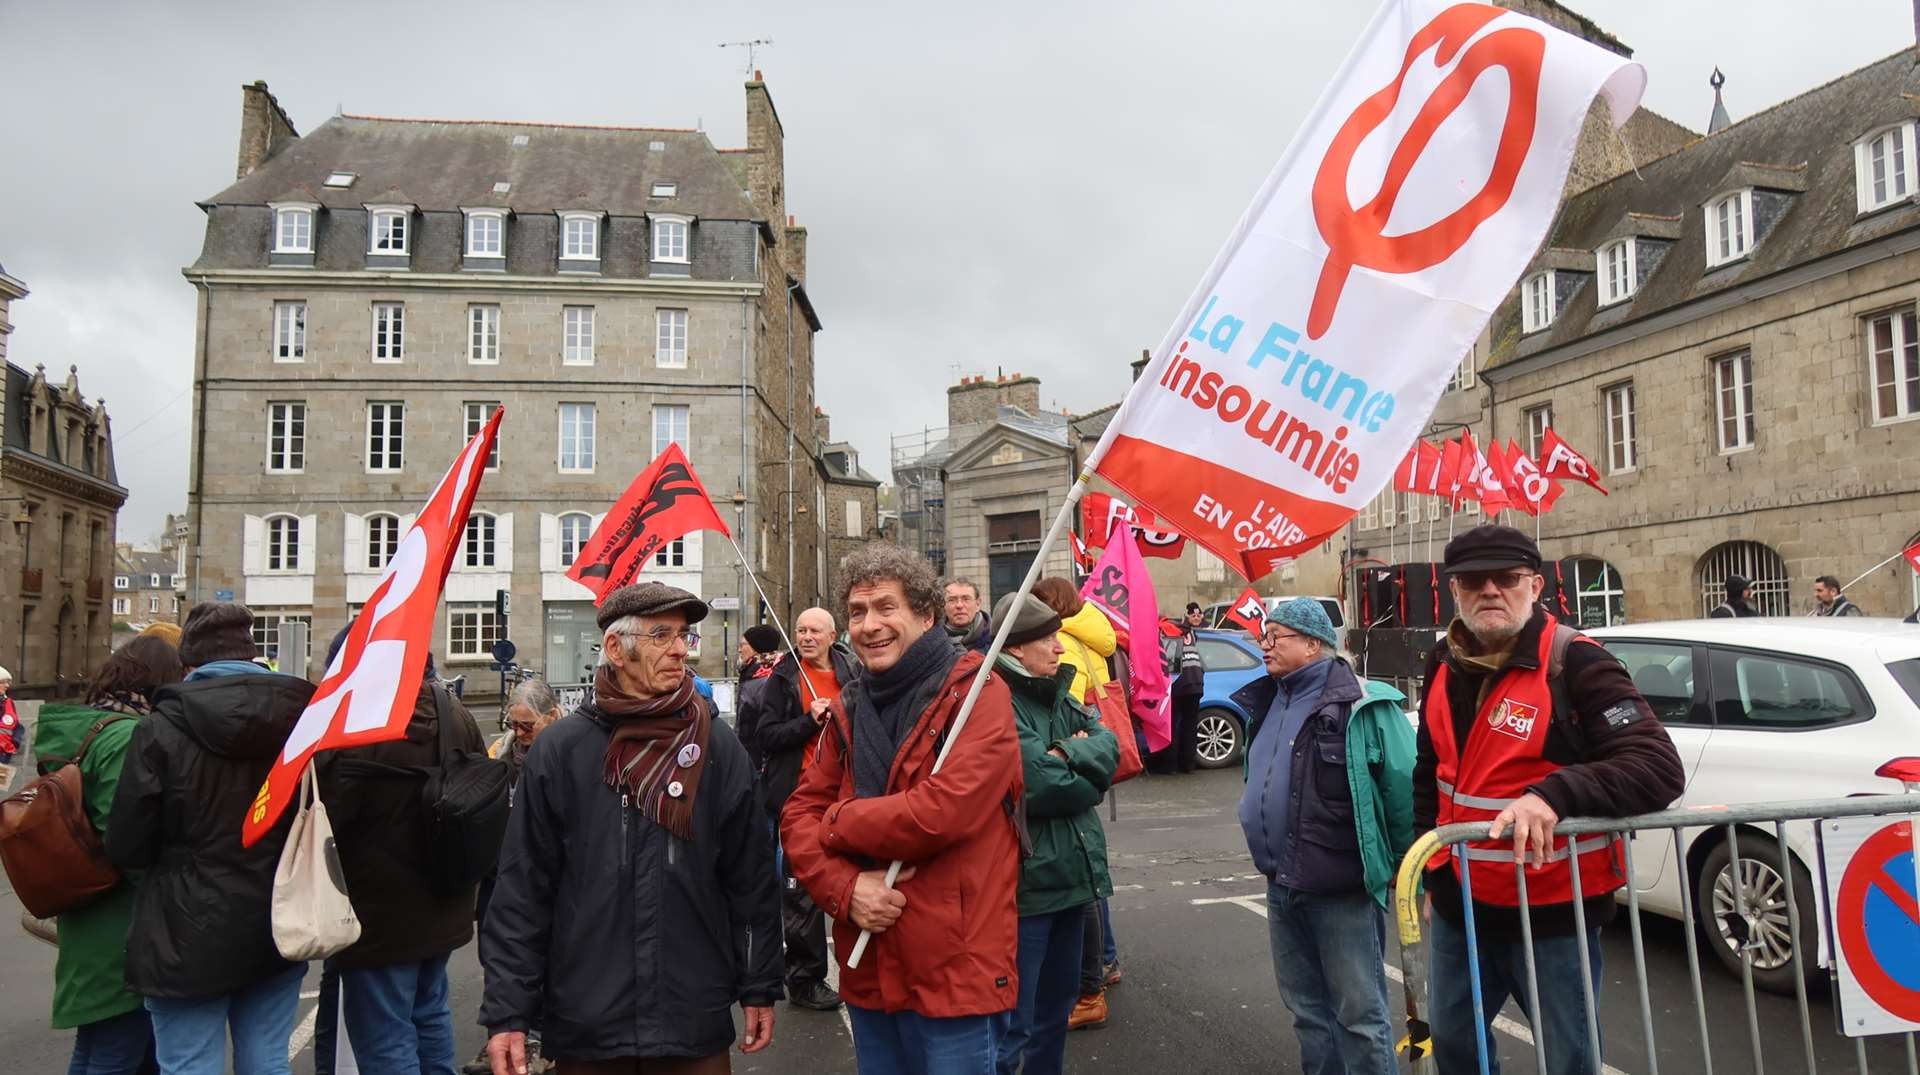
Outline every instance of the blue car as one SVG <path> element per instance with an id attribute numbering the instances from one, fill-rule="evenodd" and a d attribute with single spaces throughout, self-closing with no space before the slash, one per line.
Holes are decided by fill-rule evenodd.
<path id="1" fill-rule="evenodd" d="M 1215 769 L 1239 764 L 1246 748 L 1246 732 L 1250 716 L 1230 697 L 1239 689 L 1266 672 L 1262 652 L 1258 644 L 1245 631 L 1203 629 L 1196 633 L 1197 643 L 1206 670 L 1198 724 L 1198 763 L 1202 768 Z M 1177 638 L 1163 638 L 1163 652 L 1168 661 L 1173 660 L 1178 644 Z"/>

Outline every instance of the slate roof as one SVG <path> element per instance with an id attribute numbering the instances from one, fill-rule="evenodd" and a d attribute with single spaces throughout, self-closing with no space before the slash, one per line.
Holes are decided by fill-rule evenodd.
<path id="1" fill-rule="evenodd" d="M 1920 226 L 1920 198 L 1863 216 L 1857 213 L 1853 142 L 1869 132 L 1920 115 L 1920 76 L 1916 76 L 1915 49 L 1908 48 L 1739 122 L 1567 200 L 1528 273 L 1562 265 L 1571 250 L 1584 256 L 1585 283 L 1564 302 L 1550 329 L 1522 336 L 1517 289 L 1496 313 L 1492 353 L 1486 368 L 1496 373 L 1505 366 L 1599 332 L 1648 317 L 1885 236 Z M 1704 205 L 1717 196 L 1746 185 L 1784 193 L 1788 205 L 1745 260 L 1707 272 Z M 1631 299 L 1598 311 L 1592 252 L 1609 240 L 1630 233 L 1674 241 Z"/>
<path id="2" fill-rule="evenodd" d="M 878 486 L 880 481 L 859 466 L 857 452 L 848 442 L 832 442 L 822 446 L 821 457 L 829 473 L 829 480 L 845 483 L 849 482 Z"/>
<path id="3" fill-rule="evenodd" d="M 117 558 L 116 573 L 129 576 L 129 590 L 150 589 L 149 576 L 156 574 L 162 578 L 161 588 L 171 587 L 171 577 L 176 573 L 178 564 L 174 555 L 155 551 L 135 550 Z"/>
<path id="4" fill-rule="evenodd" d="M 756 220 L 760 218 L 734 174 L 704 133 L 690 130 L 479 121 L 422 120 L 348 115 L 332 117 L 309 133 L 290 142 L 249 175 L 207 199 L 203 205 L 262 205 L 282 201 L 313 201 L 336 210 L 385 203 L 413 204 L 426 211 L 501 206 L 519 213 L 547 213 L 565 209 L 600 210 L 612 215 L 638 216 L 650 213 L 682 213 L 706 219 Z M 358 173 L 351 187 L 339 190 L 322 185 L 334 170 Z M 652 198 L 651 184 L 669 179 L 679 185 L 674 198 Z M 507 194 L 493 193 L 500 181 L 512 184 Z M 513 146 L 517 135 L 527 138 L 526 146 Z M 662 151 L 648 149 L 655 140 L 664 144 Z"/>
<path id="5" fill-rule="evenodd" d="M 5 368 L 5 405 L 0 410 L 0 446 L 5 452 L 26 456 L 54 469 L 95 484 L 109 486 L 124 494 L 125 490 L 118 484 L 117 469 L 110 441 L 107 450 L 103 477 L 96 477 L 81 467 L 72 465 L 55 455 L 44 455 L 32 450 L 28 427 L 33 405 L 32 374 L 9 362 Z M 50 402 L 57 406 L 66 395 L 65 387 L 48 380 L 46 387 Z M 77 401 L 85 407 L 84 397 Z M 53 440 L 57 450 L 59 438 Z"/>
<path id="6" fill-rule="evenodd" d="M 1119 401 L 1073 418 L 1071 427 L 1075 435 L 1084 440 L 1097 440 L 1104 435 L 1107 428 L 1115 417 L 1120 406 Z"/>

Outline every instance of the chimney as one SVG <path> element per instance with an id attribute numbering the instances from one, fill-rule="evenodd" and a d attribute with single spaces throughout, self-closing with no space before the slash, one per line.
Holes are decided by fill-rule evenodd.
<path id="1" fill-rule="evenodd" d="M 746 112 L 749 159 L 748 166 L 748 195 L 764 219 L 773 223 L 777 241 L 784 243 L 785 237 L 779 223 L 787 218 L 784 205 L 784 171 L 783 130 L 769 92 L 756 71 L 756 79 L 746 85 Z"/>
<path id="2" fill-rule="evenodd" d="M 236 178 L 244 178 L 266 161 L 285 143 L 299 137 L 291 122 L 269 90 L 266 81 L 257 81 L 243 87 L 243 105 Z"/>
<path id="3" fill-rule="evenodd" d="M 785 246 L 785 266 L 790 276 L 804 284 L 806 277 L 807 243 L 807 228 L 797 225 L 794 216 L 788 214 L 784 240 Z"/>
<path id="4" fill-rule="evenodd" d="M 1140 358 L 1131 363 L 1132 379 L 1137 382 L 1151 360 L 1151 351 L 1143 347 Z"/>

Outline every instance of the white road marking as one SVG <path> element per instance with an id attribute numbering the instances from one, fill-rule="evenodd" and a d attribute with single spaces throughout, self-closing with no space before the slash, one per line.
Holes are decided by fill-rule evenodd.
<path id="1" fill-rule="evenodd" d="M 295 1027 L 289 1040 L 288 1049 L 288 1057 L 290 1062 L 306 1049 L 314 1037 L 318 1010 L 318 1006 L 316 1002 L 313 1006 L 308 1007 L 304 1015 Z M 312 995 L 318 997 L 317 992 Z M 307 995 L 303 993 L 303 998 Z"/>
<path id="2" fill-rule="evenodd" d="M 833 952 L 833 940 L 831 930 L 832 920 L 828 919 L 827 945 L 829 949 L 829 957 L 827 961 L 827 985 L 838 993 L 840 977 L 837 955 Z M 843 997 L 843 1001 L 837 1012 L 847 1032 L 850 1043 L 853 1037 L 850 1014 Z"/>
<path id="3" fill-rule="evenodd" d="M 1207 905 L 1230 904 L 1242 907 L 1257 914 L 1264 919 L 1269 917 L 1265 894 L 1195 899 L 1189 902 L 1194 905 Z M 1495 1030 L 1509 1035 L 1530 1048 L 1533 1046 L 1533 1038 L 1528 1027 L 1504 1015 L 1498 1015 L 1492 1024 Z M 1385 975 L 1395 982 L 1404 986 L 1404 976 L 1399 968 L 1389 963 L 1384 965 Z M 1602 1075 L 1626 1075 L 1622 1070 L 1603 1062 Z"/>

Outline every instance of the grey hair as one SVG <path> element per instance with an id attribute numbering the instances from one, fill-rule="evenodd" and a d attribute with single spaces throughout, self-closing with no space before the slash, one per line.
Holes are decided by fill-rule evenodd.
<path id="1" fill-rule="evenodd" d="M 845 556 L 840 565 L 842 580 L 837 596 L 842 616 L 846 616 L 851 589 L 889 581 L 899 583 L 913 612 L 922 616 L 935 617 L 943 605 L 944 593 L 930 563 L 923 556 L 891 542 L 875 541 L 861 546 Z"/>
<path id="2" fill-rule="evenodd" d="M 615 634 L 624 638 L 637 636 L 643 632 L 642 618 L 637 615 L 625 615 L 611 622 L 602 632 L 603 646 L 598 663 L 603 666 L 611 663 L 604 646 L 605 635 Z M 625 642 L 620 642 L 624 652 L 630 653 L 638 644 L 630 645 Z"/>
<path id="3" fill-rule="evenodd" d="M 515 687 L 508 698 L 508 709 L 518 705 L 523 705 L 536 714 L 544 715 L 559 708 L 559 700 L 550 686 L 543 679 L 531 678 L 520 681 Z"/>
<path id="4" fill-rule="evenodd" d="M 939 588 L 943 598 L 946 588 L 957 585 L 964 586 L 973 591 L 975 601 L 980 599 L 980 591 L 978 585 L 965 576 L 942 577 L 939 584 Z"/>

